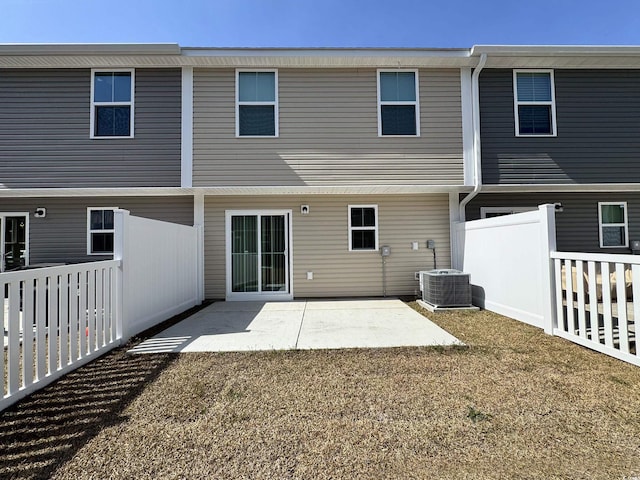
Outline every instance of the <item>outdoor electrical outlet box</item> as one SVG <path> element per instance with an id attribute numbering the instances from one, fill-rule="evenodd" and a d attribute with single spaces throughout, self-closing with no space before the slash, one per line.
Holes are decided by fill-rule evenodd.
<path id="1" fill-rule="evenodd" d="M 640 240 L 635 240 L 631 241 L 631 250 L 634 252 L 640 252 Z"/>
<path id="2" fill-rule="evenodd" d="M 390 256 L 391 252 L 390 246 L 382 246 L 380 250 L 381 254 L 381 256 L 385 257 Z"/>
<path id="3" fill-rule="evenodd" d="M 307 280 L 313 280 L 313 273 L 312 271 L 308 271 L 306 274 L 307 276 Z"/>
<path id="4" fill-rule="evenodd" d="M 433 240 L 427 240 L 426 245 L 428 249 L 434 249 L 435 247 L 435 241 Z"/>
<path id="5" fill-rule="evenodd" d="M 412 241 L 411 247 L 412 245 L 412 250 L 418 250 L 419 248 L 419 242 L 415 241 L 413 243 Z"/>

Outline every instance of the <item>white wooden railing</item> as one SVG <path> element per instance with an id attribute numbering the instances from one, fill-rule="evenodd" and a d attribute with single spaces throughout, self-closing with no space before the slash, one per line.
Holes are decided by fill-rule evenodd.
<path id="1" fill-rule="evenodd" d="M 4 352 L 0 357 L 0 411 L 27 395 L 124 342 L 133 336 L 199 303 L 202 299 L 203 287 L 199 273 L 202 260 L 198 255 L 202 239 L 201 228 L 175 224 L 131 216 L 127 210 L 115 209 L 114 260 L 28 270 L 0 274 L 0 290 L 3 300 Z"/>
<path id="2" fill-rule="evenodd" d="M 120 261 L 112 260 L 90 263 L 11 272 L 0 275 L 0 290 L 3 294 L 3 328 L 4 354 L 0 356 L 0 367 L 3 377 L 0 387 L 0 410 L 119 344 L 117 332 L 120 319 L 116 309 Z"/>
<path id="3" fill-rule="evenodd" d="M 555 282 L 555 303 L 556 311 L 553 334 L 567 339 L 584 346 L 640 366 L 640 357 L 638 350 L 637 335 L 640 331 L 640 256 L 629 255 L 552 252 L 550 256 L 553 262 Z"/>

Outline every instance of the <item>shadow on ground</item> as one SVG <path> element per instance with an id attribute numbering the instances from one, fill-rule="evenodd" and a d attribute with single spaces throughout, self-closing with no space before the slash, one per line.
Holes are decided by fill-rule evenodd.
<path id="1" fill-rule="evenodd" d="M 48 479 L 64 463 L 104 428 L 117 425 L 127 420 L 124 410 L 143 390 L 151 382 L 178 357 L 170 354 L 127 355 L 130 344 L 107 353 L 94 361 L 64 376 L 60 380 L 24 399 L 0 414 L 0 479 Z M 197 311 L 201 306 L 183 313 L 140 335 L 147 337 Z"/>

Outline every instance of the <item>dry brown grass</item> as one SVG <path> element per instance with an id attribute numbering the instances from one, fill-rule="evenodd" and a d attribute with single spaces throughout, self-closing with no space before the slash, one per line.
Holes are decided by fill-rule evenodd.
<path id="1" fill-rule="evenodd" d="M 103 365 L 113 382 L 103 389 L 107 417 L 96 425 L 91 413 L 74 410 L 78 421 L 57 430 L 41 444 L 36 432 L 19 437 L 1 433 L 0 477 L 73 479 L 290 478 L 444 479 L 467 478 L 585 478 L 622 479 L 640 475 L 640 368 L 597 354 L 514 321 L 486 312 L 428 315 L 467 344 L 469 348 L 413 348 L 366 350 L 219 354 L 186 354 L 178 356 L 125 357 L 120 351 L 108 355 Z M 0 417 L 0 433 L 24 428 L 51 414 L 34 407 L 32 398 L 31 420 L 23 414 L 24 406 Z M 40 452 L 40 457 L 57 450 L 57 461 L 46 468 L 26 468 L 40 459 L 31 459 L 28 452 Z M 117 397 L 117 371 L 132 372 L 122 398 Z M 18 438 L 17 447 L 5 442 Z M 82 400 L 69 399 L 70 406 Z"/>

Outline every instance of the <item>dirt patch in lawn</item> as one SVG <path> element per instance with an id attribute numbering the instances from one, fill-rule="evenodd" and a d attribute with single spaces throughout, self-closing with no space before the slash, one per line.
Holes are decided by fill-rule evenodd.
<path id="1" fill-rule="evenodd" d="M 640 475 L 640 368 L 597 354 L 522 324 L 485 311 L 426 315 L 469 346 L 399 349 L 166 355 L 115 357 L 110 370 L 125 369 L 128 362 L 159 362 L 141 390 L 119 409 L 117 415 L 86 436 L 78 426 L 59 426 L 60 444 L 78 442 L 77 449 L 51 476 L 58 479 L 285 478 L 523 478 L 630 478 Z M 6 462 L 39 440 L 37 430 L 28 435 L 25 430 L 22 437 L 1 436 L 0 471 L 1 478 L 39 478 L 37 468 L 26 470 L 30 460 Z M 42 411 L 32 410 L 29 419 L 3 415 L 0 432 L 35 425 L 50 413 L 43 398 Z M 42 444 L 42 451 L 53 451 L 60 446 L 51 442 Z M 87 413 L 77 408 L 78 425 Z M 69 397 L 68 406 L 77 402 Z"/>

